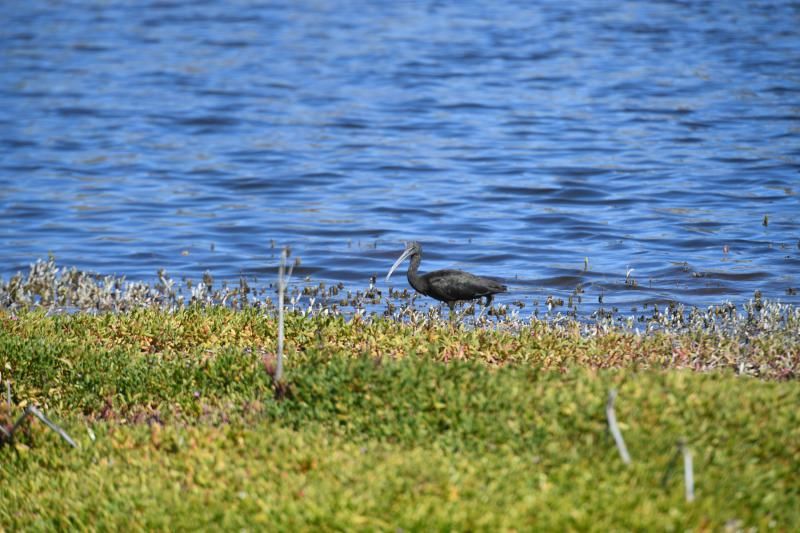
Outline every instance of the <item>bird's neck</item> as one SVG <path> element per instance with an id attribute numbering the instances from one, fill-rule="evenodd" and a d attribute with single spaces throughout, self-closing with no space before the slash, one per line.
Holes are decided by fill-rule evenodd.
<path id="1" fill-rule="evenodd" d="M 410 259 L 410 264 L 407 273 L 407 278 L 410 285 L 417 291 L 423 293 L 425 292 L 426 285 L 423 279 L 419 275 L 418 270 L 421 260 L 420 256 L 418 254 L 414 254 Z"/>

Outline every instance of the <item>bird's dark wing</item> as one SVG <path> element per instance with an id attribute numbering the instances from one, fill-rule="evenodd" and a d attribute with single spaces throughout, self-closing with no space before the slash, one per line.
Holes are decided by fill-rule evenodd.
<path id="1" fill-rule="evenodd" d="M 484 296 L 506 291 L 506 286 L 493 280 L 481 277 L 460 270 L 439 270 L 424 274 L 423 278 L 428 282 L 429 296 L 444 301 L 472 300 Z"/>

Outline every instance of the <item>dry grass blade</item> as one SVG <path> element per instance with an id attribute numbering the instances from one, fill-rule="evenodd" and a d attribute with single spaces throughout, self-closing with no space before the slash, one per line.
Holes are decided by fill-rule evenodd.
<path id="1" fill-rule="evenodd" d="M 690 503 L 694 501 L 694 486 L 693 463 L 691 451 L 683 440 L 682 440 L 679 445 L 683 455 L 684 461 L 684 471 L 685 493 L 686 501 Z"/>
<path id="2" fill-rule="evenodd" d="M 628 466 L 631 462 L 631 458 L 626 447 L 625 443 L 617 423 L 614 407 L 614 404 L 617 394 L 616 388 L 609 391 L 609 396 L 606 408 L 606 412 L 609 426 L 620 454 L 622 461 Z"/>
<path id="3" fill-rule="evenodd" d="M 666 490 L 668 481 L 680 457 L 683 456 L 684 464 L 684 475 L 685 497 L 686 501 L 690 503 L 694 501 L 694 485 L 693 462 L 691 451 L 687 445 L 685 439 L 678 440 L 675 452 L 669 462 L 662 478 L 661 483 L 662 487 Z"/>

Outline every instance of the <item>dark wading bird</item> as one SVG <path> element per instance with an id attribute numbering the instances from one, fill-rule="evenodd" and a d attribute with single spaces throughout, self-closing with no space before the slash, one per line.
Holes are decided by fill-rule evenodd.
<path id="1" fill-rule="evenodd" d="M 387 282 L 393 273 L 405 259 L 410 258 L 410 265 L 407 272 L 407 278 L 409 283 L 417 292 L 448 304 L 452 315 L 455 304 L 459 301 L 466 301 L 486 297 L 485 306 L 489 307 L 495 294 L 508 291 L 506 286 L 494 280 L 481 277 L 463 271 L 449 269 L 433 271 L 419 276 L 418 270 L 421 260 L 421 245 L 417 242 L 409 242 L 401 255 L 391 267 L 386 277 Z"/>

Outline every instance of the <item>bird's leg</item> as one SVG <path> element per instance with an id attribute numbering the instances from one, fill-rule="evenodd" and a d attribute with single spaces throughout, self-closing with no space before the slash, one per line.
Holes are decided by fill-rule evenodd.
<path id="1" fill-rule="evenodd" d="M 449 320 L 452 321 L 454 313 L 455 305 L 455 303 L 457 302 L 451 301 L 446 303 L 448 304 L 450 311 L 449 316 Z"/>
<path id="2" fill-rule="evenodd" d="M 476 319 L 476 321 L 481 318 L 481 317 L 485 311 L 486 312 L 490 307 L 493 300 L 493 295 L 488 295 L 487 294 L 485 303 L 480 313 Z"/>

